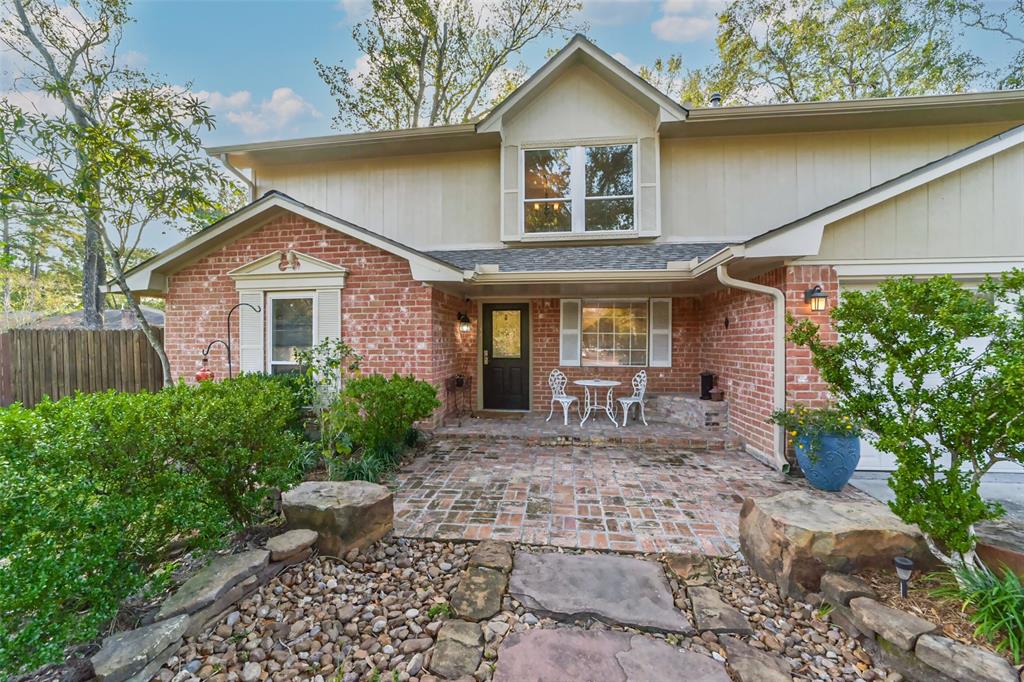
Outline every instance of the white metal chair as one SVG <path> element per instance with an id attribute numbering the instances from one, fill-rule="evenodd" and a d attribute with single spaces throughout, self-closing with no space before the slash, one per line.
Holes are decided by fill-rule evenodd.
<path id="1" fill-rule="evenodd" d="M 555 402 L 558 402 L 562 406 L 564 417 L 564 424 L 568 426 L 568 409 L 572 404 L 577 402 L 576 397 L 568 395 L 565 391 L 568 380 L 565 374 L 556 368 L 551 371 L 548 381 L 552 394 L 549 415 L 546 421 L 550 421 L 553 414 Z M 579 407 L 577 403 L 577 411 L 579 411 Z"/>
<path id="2" fill-rule="evenodd" d="M 624 426 L 628 420 L 629 409 L 635 405 L 638 406 L 639 415 L 645 426 L 647 426 L 644 410 L 644 400 L 648 377 L 645 370 L 641 370 L 632 378 L 633 396 L 617 398 L 622 407 L 624 416 L 621 426 Z"/>

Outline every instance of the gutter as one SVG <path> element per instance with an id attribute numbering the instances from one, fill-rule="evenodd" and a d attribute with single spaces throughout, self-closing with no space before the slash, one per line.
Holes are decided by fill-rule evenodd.
<path id="1" fill-rule="evenodd" d="M 243 182 L 249 188 L 249 202 L 255 201 L 256 197 L 256 187 L 255 182 L 230 163 L 229 156 L 227 153 L 220 153 L 217 157 L 228 171 Z"/>
<path id="2" fill-rule="evenodd" d="M 715 269 L 719 282 L 728 287 L 772 296 L 774 305 L 773 352 L 773 408 L 777 410 L 786 408 L 786 300 L 784 292 L 776 288 L 734 278 L 729 274 L 727 264 L 721 264 Z M 785 451 L 785 435 L 781 426 L 773 424 L 774 460 L 773 465 L 780 469 L 784 468 L 786 462 Z"/>

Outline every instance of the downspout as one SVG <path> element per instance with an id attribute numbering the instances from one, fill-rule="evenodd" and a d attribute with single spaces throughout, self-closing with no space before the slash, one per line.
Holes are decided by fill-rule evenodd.
<path id="1" fill-rule="evenodd" d="M 774 409 L 779 410 L 786 409 L 786 297 L 783 291 L 773 287 L 733 278 L 729 273 L 726 263 L 717 266 L 716 272 L 719 282 L 728 287 L 772 296 L 774 305 L 773 356 L 773 401 Z M 773 434 L 775 465 L 785 471 L 786 466 L 785 445 L 785 433 L 780 425 L 773 425 Z"/>
<path id="2" fill-rule="evenodd" d="M 236 167 L 230 163 L 229 156 L 227 153 L 219 154 L 219 159 L 226 169 L 245 184 L 248 188 L 250 197 L 249 201 L 255 201 L 256 187 L 255 182 L 243 173 Z"/>

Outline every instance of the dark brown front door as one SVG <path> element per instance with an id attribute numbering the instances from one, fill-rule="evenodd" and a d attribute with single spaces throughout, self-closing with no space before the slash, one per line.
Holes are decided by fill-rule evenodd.
<path id="1" fill-rule="evenodd" d="M 485 409 L 529 410 L 529 304 L 484 304 L 483 309 L 483 404 Z"/>

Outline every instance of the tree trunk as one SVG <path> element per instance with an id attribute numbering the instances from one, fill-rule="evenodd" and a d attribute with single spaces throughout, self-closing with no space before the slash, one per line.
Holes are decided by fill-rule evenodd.
<path id="1" fill-rule="evenodd" d="M 163 383 L 164 387 L 171 387 L 173 383 L 169 362 L 162 341 L 156 335 L 141 309 L 140 304 L 128 285 L 126 279 L 120 258 L 106 232 L 102 231 L 100 235 L 114 271 L 114 278 L 125 297 L 129 307 L 133 312 L 143 332 L 150 344 L 157 354 L 161 364 Z"/>
<path id="2" fill-rule="evenodd" d="M 11 311 L 11 276 L 10 272 L 13 268 L 9 262 L 12 250 L 10 241 L 11 237 L 9 215 L 5 206 L 2 219 L 3 239 L 4 280 L 2 290 L 3 310 L 5 315 L 9 315 Z"/>
<path id="3" fill-rule="evenodd" d="M 102 329 L 102 313 L 104 306 L 104 301 L 102 290 L 105 274 L 101 229 L 96 220 L 86 212 L 85 219 L 85 244 L 83 265 L 82 300 L 84 326 L 89 329 Z"/>

